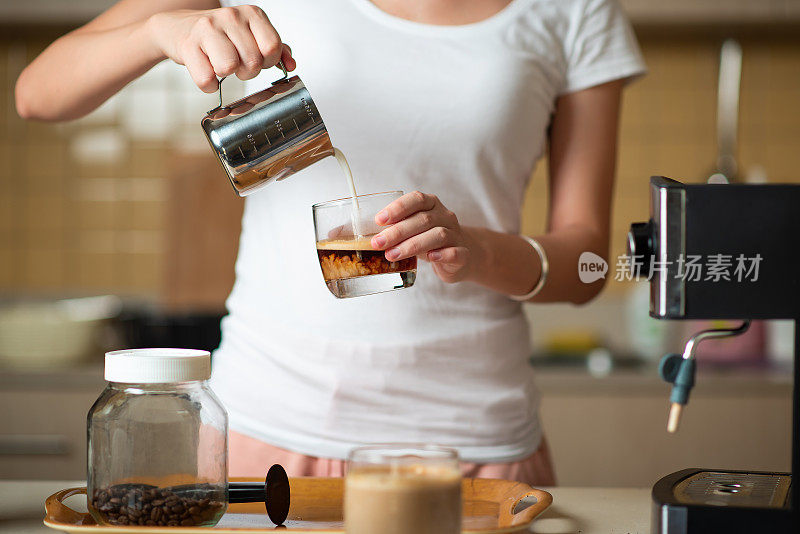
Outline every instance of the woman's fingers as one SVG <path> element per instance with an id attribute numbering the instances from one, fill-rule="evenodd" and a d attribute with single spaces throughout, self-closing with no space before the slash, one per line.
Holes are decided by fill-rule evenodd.
<path id="1" fill-rule="evenodd" d="M 434 271 L 441 280 L 446 283 L 452 283 L 460 281 L 464 279 L 465 275 L 464 271 L 468 263 L 469 257 L 469 250 L 465 247 L 448 247 L 442 249 L 434 250 L 428 252 L 427 257 L 430 261 Z"/>
<path id="2" fill-rule="evenodd" d="M 296 66 L 296 62 L 292 56 L 291 48 L 287 45 L 283 43 L 283 48 L 281 56 L 281 60 L 283 61 L 285 68 L 286 66 L 287 71 L 291 71 L 295 70 Z"/>
<path id="3" fill-rule="evenodd" d="M 373 248 L 386 250 L 385 256 L 390 262 L 419 255 L 424 259 L 428 259 L 427 252 L 434 250 L 454 247 L 461 232 L 457 217 L 442 204 L 436 196 L 415 191 L 402 196 L 388 205 L 374 217 L 377 224 L 390 226 L 373 237 L 371 243 Z M 450 251 L 447 256 L 458 253 Z"/>
<path id="4" fill-rule="evenodd" d="M 328 232 L 328 239 L 353 239 L 353 228 L 351 224 L 341 225 L 335 227 Z"/>
<path id="5" fill-rule="evenodd" d="M 253 6 L 242 6 L 247 8 L 248 24 L 250 30 L 256 42 L 262 57 L 262 68 L 267 68 L 276 65 L 282 57 L 284 49 L 281 39 L 278 33 L 272 25 L 264 12 L 260 8 Z"/>
<path id="6" fill-rule="evenodd" d="M 383 225 L 387 225 L 395 223 L 404 219 L 419 211 L 428 211 L 433 209 L 439 203 L 438 198 L 434 195 L 426 194 L 418 191 L 405 194 L 388 205 L 382 210 L 376 214 L 375 219 L 376 224 Z"/>
<path id="7" fill-rule="evenodd" d="M 389 226 L 372 238 L 371 244 L 374 249 L 384 249 L 386 259 L 390 261 L 398 261 L 414 257 L 430 261 L 437 276 L 446 283 L 456 282 L 464 279 L 469 268 L 470 258 L 470 250 L 463 231 L 455 214 L 447 209 L 436 196 L 415 191 L 402 196 L 388 205 L 375 216 L 375 223 Z"/>
<path id="8" fill-rule="evenodd" d="M 187 50 L 183 57 L 183 62 L 189 73 L 193 81 L 200 89 L 206 93 L 212 93 L 217 91 L 219 83 L 209 59 L 203 51 L 198 47 L 194 47 L 190 50 Z"/>
<path id="9" fill-rule="evenodd" d="M 215 74 L 219 77 L 226 77 L 235 73 L 240 65 L 239 54 L 235 46 L 224 32 L 216 30 L 206 33 L 201 43 L 201 49 L 206 55 L 211 63 Z"/>
<path id="10" fill-rule="evenodd" d="M 239 58 L 239 66 L 235 72 L 237 77 L 243 80 L 253 79 L 262 71 L 264 60 L 258 45 L 246 21 L 242 21 L 245 23 L 239 23 L 228 26 L 225 30 L 227 36 L 236 48 Z"/>
<path id="11" fill-rule="evenodd" d="M 454 231 L 448 228 L 438 226 L 405 240 L 396 246 L 388 249 L 385 253 L 385 257 L 390 261 L 397 261 L 426 253 L 432 250 L 448 247 L 455 245 L 455 240 Z"/>
<path id="12" fill-rule="evenodd" d="M 381 250 L 391 248 L 403 241 L 437 226 L 444 226 L 444 221 L 440 219 L 435 211 L 420 211 L 396 223 L 385 229 L 373 237 L 371 243 L 373 248 Z"/>
<path id="13" fill-rule="evenodd" d="M 462 266 L 466 265 L 468 256 L 468 248 L 460 246 L 458 247 L 447 247 L 428 251 L 426 255 L 427 260 L 434 263 L 441 264 L 446 270 L 451 271 L 456 270 Z"/>

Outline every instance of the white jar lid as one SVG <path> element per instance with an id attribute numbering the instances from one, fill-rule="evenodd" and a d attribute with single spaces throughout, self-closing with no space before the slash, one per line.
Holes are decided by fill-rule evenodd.
<path id="1" fill-rule="evenodd" d="M 168 348 L 147 348 L 145 349 L 130 349 L 113 351 L 105 353 L 105 379 L 110 382 L 133 383 L 165 383 L 207 380 L 211 375 L 210 352 L 201 350 Z"/>

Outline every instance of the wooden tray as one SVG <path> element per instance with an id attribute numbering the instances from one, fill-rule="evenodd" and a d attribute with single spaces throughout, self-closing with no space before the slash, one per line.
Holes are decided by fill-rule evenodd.
<path id="1" fill-rule="evenodd" d="M 462 484 L 463 508 L 463 531 L 490 534 L 515 532 L 526 529 L 535 518 L 552 503 L 552 495 L 519 482 L 493 479 L 464 479 Z M 249 532 L 265 532 L 277 530 L 266 515 L 263 503 L 232 503 L 220 522 L 214 528 L 180 527 L 99 526 L 88 513 L 81 513 L 70 508 L 62 502 L 68 497 L 87 494 L 85 487 L 62 490 L 48 497 L 45 503 L 45 525 L 56 530 L 74 533 L 105 533 L 122 532 L 154 534 L 170 533 L 176 531 L 197 533 L 212 530 L 217 534 Z M 298 533 L 343 533 L 342 510 L 344 485 L 342 478 L 323 478 L 300 477 L 290 478 L 291 492 L 291 505 L 288 518 L 285 524 L 286 531 Z M 518 506 L 523 499 L 532 504 L 526 507 Z M 238 481 L 256 481 L 260 479 L 233 478 Z"/>

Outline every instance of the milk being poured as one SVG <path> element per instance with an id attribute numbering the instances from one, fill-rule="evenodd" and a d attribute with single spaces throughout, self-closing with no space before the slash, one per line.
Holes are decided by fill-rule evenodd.
<path id="1" fill-rule="evenodd" d="M 351 222 L 354 236 L 358 238 L 363 237 L 364 233 L 361 231 L 360 216 L 360 210 L 357 196 L 357 192 L 351 170 L 344 153 L 337 148 L 334 148 L 334 155 L 340 167 L 346 178 L 352 199 L 352 203 Z"/>

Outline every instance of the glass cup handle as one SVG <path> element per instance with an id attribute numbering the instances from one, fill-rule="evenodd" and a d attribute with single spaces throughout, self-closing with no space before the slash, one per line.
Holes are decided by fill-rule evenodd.
<path id="1" fill-rule="evenodd" d="M 218 106 L 207 112 L 207 115 L 211 114 L 224 107 L 222 92 L 222 83 L 227 77 L 223 77 L 218 80 L 218 88 L 219 102 Z M 280 79 L 273 81 L 271 85 L 275 85 L 279 83 L 284 82 L 288 77 L 288 72 L 282 60 L 280 60 L 275 66 L 279 68 L 282 71 L 283 75 Z"/>

